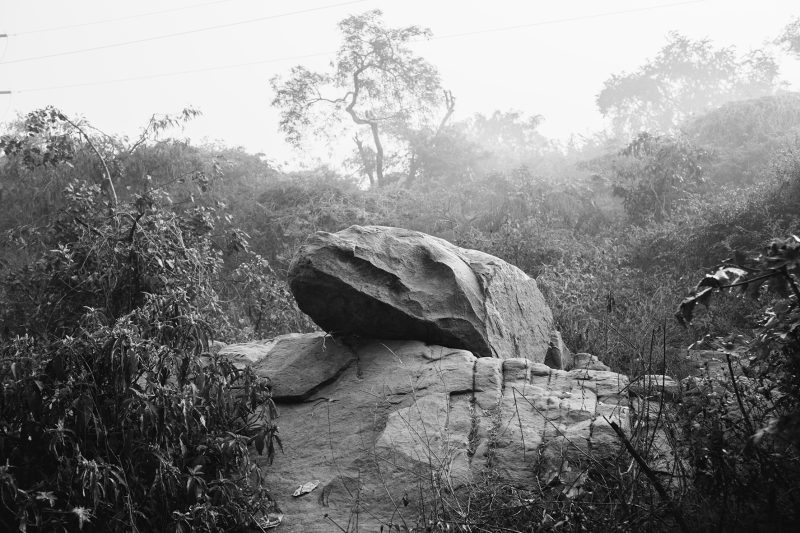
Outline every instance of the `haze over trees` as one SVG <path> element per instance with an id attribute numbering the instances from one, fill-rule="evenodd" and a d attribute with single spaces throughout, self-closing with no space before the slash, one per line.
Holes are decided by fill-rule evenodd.
<path id="1" fill-rule="evenodd" d="M 593 490 L 574 499 L 551 487 L 511 488 L 492 478 L 465 488 L 470 507 L 435 506 L 426 520 L 444 526 L 464 524 L 490 531 L 547 529 L 643 531 L 676 529 L 675 509 L 697 531 L 787 530 L 799 522 L 800 440 L 800 243 L 800 98 L 780 75 L 777 49 L 744 51 L 672 33 L 654 57 L 632 72 L 612 73 L 597 93 L 597 107 L 609 120 L 610 130 L 561 144 L 538 131 L 547 109 L 464 111 L 433 65 L 414 52 L 411 44 L 432 34 L 422 27 L 388 28 L 377 9 L 341 20 L 342 42 L 329 71 L 316 72 L 300 65 L 270 81 L 282 131 L 298 149 L 315 140 L 348 146 L 324 167 L 299 171 L 280 170 L 265 157 L 217 144 L 197 145 L 169 136 L 170 128 L 197 117 L 196 109 L 143 120 L 141 136 L 131 139 L 99 132 L 87 121 L 50 106 L 5 124 L 0 143 L 0 382 L 0 529 L 11 531 L 213 531 L 251 528 L 275 509 L 263 471 L 253 462 L 253 452 L 270 460 L 281 447 L 269 385 L 213 356 L 214 341 L 239 342 L 313 328 L 291 299 L 283 280 L 293 254 L 310 233 L 373 223 L 419 230 L 504 258 L 537 279 L 570 349 L 595 354 L 614 370 L 633 376 L 659 374 L 686 377 L 686 347 L 712 349 L 747 360 L 742 378 L 714 381 L 709 393 L 688 398 L 667 425 L 676 437 L 672 451 L 689 473 L 678 477 L 658 471 L 669 499 L 664 499 L 626 454 L 614 465 L 593 465 L 586 475 Z M 783 52 L 800 60 L 800 18 L 773 38 Z M 645 462 L 653 437 L 644 430 L 628 437 Z"/>
<path id="2" fill-rule="evenodd" d="M 654 58 L 632 73 L 613 74 L 605 83 L 597 98 L 597 105 L 602 114 L 611 119 L 614 133 L 631 135 L 641 131 L 657 133 L 673 133 L 688 119 L 698 116 L 727 102 L 754 98 L 775 93 L 780 87 L 778 67 L 774 57 L 767 50 L 759 49 L 740 54 L 734 47 L 718 48 L 708 40 L 695 41 L 677 33 L 671 33 L 667 43 Z"/>

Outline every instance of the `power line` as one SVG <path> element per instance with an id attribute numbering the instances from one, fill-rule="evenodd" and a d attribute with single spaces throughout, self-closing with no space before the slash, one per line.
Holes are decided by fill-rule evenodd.
<path id="1" fill-rule="evenodd" d="M 72 29 L 89 26 L 116 22 L 180 11 L 204 7 L 239 0 L 216 0 L 208 2 L 154 11 L 124 16 L 68 25 L 59 26 L 37 29 L 9 34 L 10 36 L 15 37 Z"/>
<path id="2" fill-rule="evenodd" d="M 80 49 L 66 51 L 43 55 L 17 59 L 3 62 L 3 65 L 26 62 L 78 54 L 93 51 L 137 44 L 152 41 L 165 39 L 197 33 L 232 27 L 296 15 L 351 5 L 365 2 L 371 0 L 352 0 L 344 2 L 278 14 L 265 16 L 228 23 L 210 26 L 184 31 L 121 42 Z"/>
<path id="3" fill-rule="evenodd" d="M 148 75 L 80 83 L 18 90 L 14 91 L 15 94 L 65 89 L 99 85 L 103 85 L 126 82 L 176 76 L 220 70 L 231 69 L 264 64 L 305 59 L 322 56 L 328 56 L 331 52 L 321 52 L 289 57 L 275 58 L 235 64 L 223 65 L 163 73 L 159 73 Z M 5 94 L 9 94 L 13 92 L 9 91 Z"/>
<path id="4" fill-rule="evenodd" d="M 329 56 L 335 52 L 326 51 L 296 56 L 281 57 L 236 64 L 220 65 L 186 70 L 107 80 L 102 80 L 65 85 L 41 87 L 17 90 L 12 92 L 19 93 L 38 92 L 119 83 L 184 75 L 205 72 L 238 68 L 257 65 L 304 59 L 323 56 Z M 534 22 L 525 24 L 450 34 L 433 37 L 427 40 L 440 40 L 522 29 L 531 27 L 557 24 L 652 10 L 705 2 L 708 0 L 689 0 L 685 1 L 611 12 Z"/>
<path id="5" fill-rule="evenodd" d="M 706 2 L 708 0 L 687 0 L 679 2 L 616 11 L 557 19 L 495 28 L 443 35 L 433 37 L 429 40 L 439 40 L 483 34 L 500 32 L 569 22 L 573 22 L 639 12 L 649 11 L 659 9 Z"/>

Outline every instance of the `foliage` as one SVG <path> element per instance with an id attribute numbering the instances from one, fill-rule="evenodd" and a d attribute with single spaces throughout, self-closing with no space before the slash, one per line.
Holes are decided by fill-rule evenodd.
<path id="1" fill-rule="evenodd" d="M 780 150 L 784 150 L 797 142 L 800 131 L 800 93 L 782 93 L 755 99 L 728 103 L 687 123 L 683 130 L 691 141 L 714 154 L 714 158 L 706 173 L 709 182 L 716 188 L 720 185 L 749 185 L 763 179 L 770 169 L 770 164 Z"/>
<path id="2" fill-rule="evenodd" d="M 676 208 L 689 191 L 704 180 L 704 164 L 711 158 L 706 151 L 697 147 L 682 137 L 654 136 L 648 133 L 641 133 L 613 158 L 603 164 L 604 168 L 614 186 L 614 193 L 623 199 L 625 209 L 631 221 L 636 224 L 644 224 L 650 221 L 663 222 Z"/>
<path id="3" fill-rule="evenodd" d="M 800 17 L 797 17 L 788 23 L 780 36 L 776 40 L 776 44 L 783 45 L 788 52 L 798 58 L 800 58 Z"/>
<path id="4" fill-rule="evenodd" d="M 800 158 L 794 149 L 775 156 L 770 174 L 758 184 L 743 188 L 718 187 L 708 196 L 693 195 L 687 198 L 679 212 L 664 223 L 639 230 L 641 237 L 634 240 L 632 253 L 637 264 L 648 270 L 668 269 L 676 274 L 686 274 L 698 269 L 707 270 L 733 255 L 736 250 L 755 250 L 765 246 L 775 235 L 800 233 L 800 221 L 796 215 L 796 207 L 800 198 Z"/>
<path id="5" fill-rule="evenodd" d="M 781 398 L 776 403 L 769 426 L 761 431 L 780 433 L 789 440 L 800 446 L 800 345 L 800 289 L 800 238 L 792 236 L 786 239 L 775 239 L 764 252 L 749 260 L 744 254 L 738 254 L 731 265 L 726 265 L 707 275 L 699 282 L 692 294 L 682 301 L 676 316 L 683 323 L 691 322 L 697 304 L 708 305 L 712 294 L 717 291 L 736 288 L 754 298 L 760 297 L 763 290 L 775 295 L 763 312 L 753 340 L 747 343 L 747 351 L 757 357 L 762 364 L 762 377 L 774 383 L 781 393 Z"/>
<path id="6" fill-rule="evenodd" d="M 385 156 L 382 135 L 385 130 L 398 123 L 412 125 L 425 121 L 440 100 L 440 82 L 437 70 L 426 61 L 413 53 L 409 45 L 414 39 L 430 37 L 429 30 L 414 26 L 397 29 L 387 28 L 381 19 L 381 10 L 372 10 L 356 16 L 351 16 L 338 23 L 344 39 L 330 73 L 313 72 L 301 66 L 294 67 L 287 78 L 274 77 L 270 82 L 276 95 L 271 105 L 281 110 L 280 126 L 290 143 L 299 145 L 309 127 L 320 122 L 314 112 L 320 107 L 325 107 L 327 115 L 348 116 L 355 125 L 368 128 L 373 144 L 370 151 L 366 151 L 357 133 L 355 137 L 363 163 L 362 167 L 371 185 L 384 185 Z"/>
<path id="7" fill-rule="evenodd" d="M 788 92 L 713 108 L 727 99 L 773 92 L 777 85 L 771 58 L 759 52 L 746 56 L 674 35 L 659 57 L 602 94 L 619 129 L 633 134 L 640 122 L 654 128 L 623 147 L 619 140 L 602 134 L 559 147 L 537 133 L 541 118 L 507 110 L 450 122 L 455 99 L 446 94 L 443 118 L 435 69 L 408 50 L 408 39 L 426 36 L 427 31 L 386 29 L 375 11 L 343 21 L 344 44 L 330 73 L 314 73 L 301 68 L 272 83 L 282 97 L 286 133 L 299 143 L 309 134 L 342 135 L 353 114 L 376 123 L 383 147 L 382 186 L 365 190 L 333 168 L 282 174 L 261 154 L 158 137 L 164 117 L 154 117 L 138 139 L 113 138 L 84 127 L 88 140 L 50 110 L 38 112 L 3 138 L 10 150 L 0 163 L 5 228 L 16 225 L 3 241 L 2 267 L 8 274 L 0 289 L 3 397 L 1 459 L 10 461 L 0 474 L 3 528 L 16 529 L 24 517 L 32 529 L 58 528 L 95 530 L 236 529 L 271 510 L 245 448 L 252 443 L 270 455 L 277 444 L 268 392 L 251 376 L 209 355 L 211 338 L 252 339 L 314 327 L 295 307 L 281 279 L 292 257 L 310 232 L 340 230 L 352 224 L 383 224 L 420 230 L 504 258 L 538 279 L 567 345 L 574 351 L 593 353 L 615 370 L 633 375 L 663 372 L 682 378 L 687 344 L 702 336 L 706 345 L 757 357 L 739 380 L 698 380 L 698 394 L 683 398 L 681 417 L 668 429 L 689 439 L 672 450 L 693 471 L 672 494 L 697 529 L 716 530 L 766 522 L 771 509 L 796 509 L 797 454 L 783 439 L 791 438 L 797 397 L 791 345 L 782 335 L 795 321 L 796 297 L 761 291 L 757 300 L 719 293 L 711 309 L 693 314 L 689 329 L 669 319 L 688 280 L 737 251 L 759 248 L 773 236 L 799 232 L 800 158 L 792 150 L 798 98 Z M 635 467 L 623 462 L 590 471 L 587 496 L 567 499 L 557 487 L 513 488 L 499 479 L 478 480 L 460 494 L 462 507 L 433 506 L 431 530 L 471 526 L 478 529 L 632 530 L 670 528 L 663 505 Z M 356 124 L 358 150 L 351 166 L 377 183 L 378 155 L 370 124 Z M 371 60 L 404 74 L 403 65 L 427 70 L 416 85 L 390 85 L 384 69 L 365 69 L 358 95 L 351 84 L 358 62 Z M 99 151 L 120 194 L 116 210 L 100 192 L 104 170 L 90 143 Z M 631 439 L 650 460 L 646 429 Z M 762 352 L 756 339 L 739 346 L 754 330 L 768 333 Z M 64 186 L 83 174 L 95 185 L 74 186 L 62 197 Z M 402 43 L 403 55 L 387 57 L 388 43 Z M 763 271 L 757 259 L 740 265 Z M 18 444 L 30 435 L 30 451 Z M 49 220 L 43 232 L 33 222 Z"/>
<path id="8" fill-rule="evenodd" d="M 65 207 L 45 229 L 35 235 L 44 247 L 36 260 L 19 268 L 5 270 L 0 290 L 1 318 L 0 377 L 5 391 L 0 402 L 0 521 L 4 530 L 170 531 L 220 531 L 248 527 L 272 509 L 260 472 L 249 458 L 249 444 L 272 456 L 277 439 L 269 382 L 209 354 L 215 329 L 225 324 L 225 312 L 216 288 L 223 265 L 223 248 L 212 239 L 218 217 L 212 209 L 196 206 L 183 210 L 167 206 L 170 198 L 156 190 L 109 209 L 98 186 L 73 182 L 65 190 Z"/>
<path id="9" fill-rule="evenodd" d="M 523 532 L 556 531 L 568 532 L 601 531 L 633 532 L 638 531 L 676 531 L 676 526 L 642 476 L 620 460 L 618 464 L 602 464 L 596 461 L 588 461 L 579 467 L 586 477 L 577 497 L 565 495 L 571 487 L 558 482 L 534 485 L 522 487 L 514 485 L 495 472 L 483 476 L 459 491 L 437 495 L 440 501 L 429 502 L 430 517 L 426 531 L 445 533 L 452 531 L 476 531 Z"/>
<path id="10" fill-rule="evenodd" d="M 286 270 L 296 250 L 309 235 L 316 231 L 337 231 L 352 224 L 366 223 L 361 199 L 365 193 L 336 174 L 321 169 L 278 179 L 262 188 L 254 203 L 246 212 L 247 216 L 241 216 L 244 228 L 251 237 L 250 241 L 255 249 L 279 270 Z"/>
<path id="11" fill-rule="evenodd" d="M 462 184 L 475 178 L 479 173 L 483 162 L 489 157 L 489 153 L 474 141 L 457 123 L 436 133 L 411 129 L 403 133 L 411 148 L 411 155 L 408 159 L 408 168 L 404 170 L 407 177 L 405 185 L 409 188 L 416 183 L 423 187 L 444 184 Z"/>
<path id="12" fill-rule="evenodd" d="M 4 156 L 0 161 L 0 198 L 4 206 L 0 219 L 0 230 L 35 222 L 55 211 L 62 205 L 61 192 L 74 171 L 82 172 L 84 176 L 100 181 L 96 172 L 95 161 L 87 159 L 81 148 L 82 140 L 75 137 L 69 125 L 64 121 L 66 117 L 57 109 L 49 107 L 30 112 L 10 127 L 8 132 L 0 137 L 0 147 Z"/>
<path id="13" fill-rule="evenodd" d="M 477 113 L 464 120 L 448 124 L 435 134 L 426 136 L 416 142 L 416 152 L 420 181 L 428 185 L 432 183 L 458 185 L 481 180 L 502 173 L 509 173 L 523 166 L 534 172 L 553 171 L 553 164 L 557 165 L 564 156 L 559 148 L 537 131 L 543 120 L 541 116 L 527 116 L 519 111 L 496 111 L 489 116 Z M 556 169 L 563 172 L 564 164 Z M 547 172 L 554 175 L 559 172 Z"/>
<path id="14" fill-rule="evenodd" d="M 62 162 L 69 161 L 75 158 L 75 140 L 63 127 L 66 117 L 58 110 L 52 107 L 47 107 L 27 113 L 22 126 L 26 135 L 19 137 L 4 136 L 0 142 L 0 146 L 7 157 L 18 157 L 20 166 L 28 170 L 49 165 L 55 166 Z"/>
<path id="15" fill-rule="evenodd" d="M 543 121 L 543 117 L 539 115 L 533 116 L 525 116 L 523 112 L 511 110 L 506 112 L 496 111 L 488 116 L 477 113 L 464 125 L 470 135 L 479 145 L 492 152 L 509 157 L 523 157 L 528 153 L 541 149 L 547 145 L 547 141 L 537 130 Z"/>
<path id="16" fill-rule="evenodd" d="M 696 474 L 695 486 L 699 499 L 707 507 L 716 528 L 725 528 L 731 523 L 743 528 L 749 524 L 758 525 L 777 520 L 776 509 L 796 509 L 800 499 L 794 489 L 800 469 L 800 320 L 798 280 L 800 273 L 800 238 L 793 236 L 786 239 L 774 239 L 762 253 L 755 255 L 740 253 L 731 261 L 705 276 L 690 295 L 682 301 L 676 316 L 681 323 L 689 323 L 695 318 L 697 304 L 709 305 L 712 294 L 732 290 L 762 302 L 752 336 L 732 335 L 704 338 L 699 345 L 716 350 L 727 363 L 729 371 L 723 379 L 699 379 L 699 392 L 684 404 L 683 418 L 690 427 L 686 433 L 691 436 L 686 455 L 692 461 Z M 744 357 L 749 364 L 742 370 L 734 368 L 734 362 Z M 798 517 L 787 515 L 781 518 L 794 523 Z"/>
<path id="17" fill-rule="evenodd" d="M 611 118 L 614 131 L 619 135 L 633 136 L 642 131 L 657 133 L 672 133 L 688 118 L 699 115 L 730 101 L 757 97 L 773 93 L 778 86 L 778 67 L 775 59 L 764 50 L 757 49 L 740 56 L 733 47 L 716 49 L 709 40 L 694 41 L 677 33 L 670 33 L 667 44 L 659 51 L 657 56 L 632 73 L 615 74 L 607 80 L 597 98 L 598 109 L 605 116 Z"/>
<path id="18" fill-rule="evenodd" d="M 166 129 L 180 125 L 200 114 L 189 107 L 177 115 L 153 115 L 135 142 L 101 133 L 83 119 L 71 118 L 56 108 L 49 106 L 31 112 L 15 123 L 0 138 L 0 146 L 5 156 L 0 162 L 0 197 L 8 207 L 0 217 L 0 231 L 24 225 L 37 226 L 64 206 L 61 192 L 67 183 L 79 179 L 99 184 L 109 196 L 124 199 L 156 187 L 176 189 L 176 184 L 184 183 L 205 190 L 216 173 L 213 158 L 204 158 L 200 151 L 184 142 L 157 139 Z"/>
<path id="19" fill-rule="evenodd" d="M 226 312 L 230 338 L 263 339 L 289 333 L 309 332 L 318 329 L 311 320 L 299 310 L 284 280 L 275 273 L 268 261 L 254 253 L 248 260 L 242 262 L 231 271 L 229 281 L 219 291 L 222 298 L 230 302 L 237 302 Z"/>

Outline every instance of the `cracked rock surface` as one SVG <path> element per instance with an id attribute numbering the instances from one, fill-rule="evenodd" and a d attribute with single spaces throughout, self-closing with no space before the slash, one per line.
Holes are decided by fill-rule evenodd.
<path id="1" fill-rule="evenodd" d="M 419 232 L 397 228 L 377 226 L 352 226 L 336 233 L 319 232 L 311 236 L 295 257 L 289 269 L 289 284 L 300 308 L 325 331 L 337 334 L 355 334 L 369 338 L 408 339 L 468 350 L 479 356 L 497 357 L 502 359 L 523 357 L 542 363 L 551 347 L 552 315 L 535 281 L 518 268 L 498 258 L 478 251 L 461 248 L 441 239 Z"/>
<path id="2" fill-rule="evenodd" d="M 410 528 L 435 491 L 455 491 L 490 468 L 518 486 L 560 481 L 567 489 L 579 478 L 588 462 L 618 453 L 618 441 L 607 421 L 613 421 L 628 430 L 627 377 L 609 371 L 582 369 L 560 371 L 524 358 L 479 358 L 465 350 L 405 340 L 344 340 L 325 337 L 324 347 L 318 334 L 286 336 L 279 342 L 258 343 L 260 356 L 241 347 L 226 353 L 249 353 L 237 360 L 275 378 L 274 371 L 289 354 L 294 354 L 289 368 L 325 367 L 326 371 L 295 372 L 305 394 L 289 394 L 276 399 L 282 416 L 278 421 L 285 454 L 278 453 L 272 466 L 259 458 L 272 492 L 286 516 L 281 531 L 326 532 L 350 528 L 357 522 L 359 531 L 377 531 L 392 524 Z M 290 497 L 295 488 L 311 479 L 322 482 L 313 492 L 297 498 Z"/>

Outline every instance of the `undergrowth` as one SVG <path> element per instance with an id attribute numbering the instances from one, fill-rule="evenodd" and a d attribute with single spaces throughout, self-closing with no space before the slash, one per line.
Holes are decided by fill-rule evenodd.
<path id="1" fill-rule="evenodd" d="M 6 267 L 0 285 L 0 384 L 0 530 L 15 531 L 230 531 L 253 526 L 275 508 L 260 470 L 250 461 L 251 446 L 272 458 L 278 439 L 270 382 L 208 353 L 217 331 L 226 329 L 226 308 L 217 291 L 227 248 L 214 238 L 219 218 L 213 209 L 202 207 L 172 208 L 165 193 L 152 192 L 115 206 L 105 202 L 100 187 L 74 181 L 65 189 L 65 206 L 49 224 L 16 244 L 28 247 L 33 260 L 18 267 Z"/>

